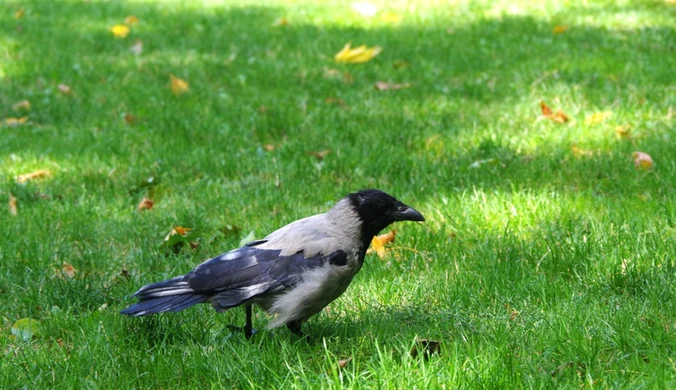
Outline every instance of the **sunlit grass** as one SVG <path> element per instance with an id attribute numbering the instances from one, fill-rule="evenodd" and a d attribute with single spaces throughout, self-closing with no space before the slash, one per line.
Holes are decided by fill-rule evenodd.
<path id="1" fill-rule="evenodd" d="M 377 1 L 374 16 L 361 15 L 351 1 L 323 3 L 307 1 L 155 1 L 33 1 L 0 3 L 0 118 L 29 116 L 27 124 L 0 128 L 0 199 L 17 198 L 18 216 L 0 213 L 0 388 L 166 387 L 309 388 L 368 388 L 673 387 L 676 377 L 671 355 L 675 347 L 676 164 L 674 160 L 674 7 L 666 2 L 598 1 Z M 250 344 L 224 326 L 244 320 L 242 310 L 218 313 L 205 306 L 149 319 L 128 319 L 117 315 L 140 285 L 184 273 L 202 260 L 235 247 L 251 230 L 257 238 L 295 219 L 324 211 L 345 193 L 364 187 L 380 187 L 424 212 L 426 223 L 397 225 L 397 240 L 384 259 L 371 254 L 346 295 L 304 326 L 314 341 L 295 340 L 285 329 L 259 332 Z M 169 255 L 160 245 L 176 224 L 203 231 L 199 248 Z M 332 57 L 348 42 L 384 47 L 375 60 L 363 65 L 336 64 Z M 9 336 L 12 324 L 22 317 L 42 321 L 43 334 L 27 343 Z M 417 337 L 442 341 L 442 353 L 427 360 L 409 356 Z M 126 39 L 115 39 L 109 29 L 133 14 L 140 20 Z M 564 125 L 541 117 L 540 100 L 571 117 Z M 634 151 L 648 152 L 656 162 L 652 170 L 636 169 L 631 157 Z M 172 74 L 189 82 L 189 91 L 177 97 L 169 89 Z M 20 184 L 17 176 L 43 168 L 52 176 Z M 376 81 L 412 84 L 399 91 L 376 91 Z M 141 213 L 135 208 L 145 195 L 155 199 L 155 208 Z M 586 123 L 587 117 L 606 110 L 613 113 L 599 124 Z M 71 280 L 60 271 L 65 261 L 77 269 Z M 32 103 L 29 112 L 11 108 L 24 98 Z M 254 325 L 262 330 L 268 318 L 257 310 Z M 139 56 L 128 50 L 139 39 L 144 50 Z M 329 149 L 322 161 L 310 153 Z M 224 236 L 225 224 L 241 230 Z M 58 90 L 61 83 L 73 88 L 69 94 Z M 628 137 L 617 132 L 618 125 L 629 130 Z M 341 371 L 336 362 L 349 358 Z"/>

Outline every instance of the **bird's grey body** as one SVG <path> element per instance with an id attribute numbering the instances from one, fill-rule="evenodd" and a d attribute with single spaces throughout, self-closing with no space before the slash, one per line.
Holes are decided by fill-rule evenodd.
<path id="1" fill-rule="evenodd" d="M 320 311 L 344 292 L 363 265 L 366 250 L 373 236 L 390 223 L 399 220 L 425 220 L 418 212 L 379 190 L 365 190 L 346 196 L 327 212 L 298 220 L 275 231 L 264 238 L 206 261 L 187 274 L 165 281 L 144 286 L 135 294 L 141 302 L 122 311 L 123 314 L 139 316 L 167 311 L 179 311 L 198 303 L 207 302 L 220 311 L 244 304 L 256 304 L 274 316 L 267 328 L 287 325 L 294 333 L 301 334 L 300 325 L 309 318 Z M 392 213 L 385 218 L 381 214 Z"/>

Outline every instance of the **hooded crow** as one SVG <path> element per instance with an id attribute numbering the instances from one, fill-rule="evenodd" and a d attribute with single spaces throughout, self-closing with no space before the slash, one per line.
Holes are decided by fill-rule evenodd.
<path id="1" fill-rule="evenodd" d="M 373 188 L 349 194 L 339 201 L 327 212 L 295 221 L 273 232 L 263 239 L 255 241 L 204 262 L 185 275 L 144 286 L 134 294 L 141 301 L 121 311 L 124 315 L 141 316 L 157 313 L 180 311 L 199 303 L 208 302 L 219 312 L 244 304 L 247 310 L 245 336 L 252 337 L 251 305 L 256 304 L 274 317 L 267 328 L 285 325 L 296 335 L 302 336 L 301 324 L 320 311 L 344 292 L 362 266 L 367 249 L 373 237 L 390 224 L 397 221 L 425 221 L 422 214 L 382 191 Z"/>

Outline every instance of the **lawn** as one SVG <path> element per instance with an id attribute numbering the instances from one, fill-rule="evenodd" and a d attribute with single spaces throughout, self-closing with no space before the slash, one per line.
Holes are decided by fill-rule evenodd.
<path id="1" fill-rule="evenodd" d="M 4 0 L 0 6 L 0 246 L 0 388 L 581 388 L 676 388 L 676 44 L 675 1 L 377 1 L 365 4 L 348 1 L 128 1 Z M 266 331 L 267 315 L 255 309 L 254 325 L 259 331 L 250 343 L 226 327 L 245 321 L 242 308 L 219 314 L 206 305 L 139 320 L 119 315 L 139 286 L 187 272 L 199 262 L 238 246 L 247 235 L 259 238 L 293 220 L 324 211 L 347 192 L 372 187 L 383 189 L 424 213 L 427 222 L 397 224 L 397 237 L 382 257 L 372 253 L 346 293 L 303 327 L 312 340 L 299 339 L 284 328 Z M 337 63 L 333 56 L 347 43 L 383 49 L 366 64 Z M 173 249 L 162 242 L 174 226 L 193 228 L 192 244 Z M 411 355 L 420 338 L 440 343 L 439 353 Z M 29 319 L 39 321 L 39 331 L 13 335 Z M 647 153 L 652 161 L 635 164 L 636 152 Z M 153 201 L 153 208 L 137 209 L 144 196 Z M 552 108 L 552 115 L 542 115 L 541 102 Z M 374 88 L 381 81 L 391 89 Z"/>

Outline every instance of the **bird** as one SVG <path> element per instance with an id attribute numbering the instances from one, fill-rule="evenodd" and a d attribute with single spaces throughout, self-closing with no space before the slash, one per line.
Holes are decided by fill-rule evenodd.
<path id="1" fill-rule="evenodd" d="M 186 274 L 141 287 L 134 295 L 140 301 L 119 313 L 130 316 L 143 316 L 164 312 L 178 312 L 200 303 L 210 303 L 218 312 L 244 305 L 246 310 L 245 338 L 249 339 L 253 333 L 251 305 L 257 305 L 273 317 L 266 327 L 270 329 L 285 325 L 295 335 L 303 337 L 302 324 L 344 293 L 362 267 L 368 247 L 374 236 L 392 223 L 400 221 L 426 221 L 421 213 L 381 190 L 367 189 L 347 194 L 326 212 L 301 219 L 282 227 L 263 238 L 205 261 Z"/>

